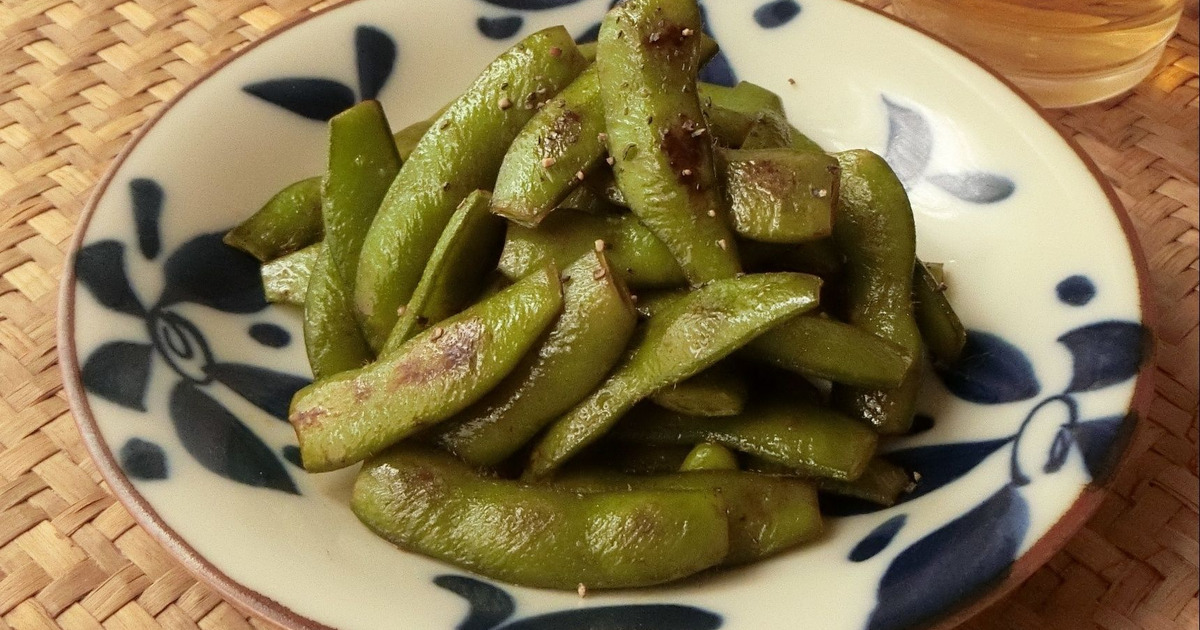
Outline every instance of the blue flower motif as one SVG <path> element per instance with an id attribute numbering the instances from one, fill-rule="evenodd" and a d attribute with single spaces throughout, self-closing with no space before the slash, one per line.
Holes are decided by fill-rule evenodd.
<path id="1" fill-rule="evenodd" d="M 243 87 L 244 92 L 314 121 L 326 121 L 355 104 L 356 100 L 354 89 L 338 80 L 318 77 L 286 77 L 253 83 Z M 393 38 L 377 27 L 364 25 L 355 28 L 355 47 L 359 98 L 365 100 L 376 99 L 394 70 L 397 54 L 397 47 Z"/>
<path id="2" fill-rule="evenodd" d="M 126 264 L 126 245 L 118 240 L 102 240 L 80 249 L 74 264 L 78 281 L 108 310 L 143 320 L 145 338 L 114 340 L 100 346 L 82 363 L 82 381 L 87 392 L 132 410 L 145 412 L 148 386 L 155 364 L 164 365 L 179 378 L 169 392 L 169 417 L 185 450 L 208 470 L 239 483 L 297 494 L 298 489 L 279 458 L 253 431 L 205 390 L 218 382 L 281 421 L 286 421 L 287 405 L 295 391 L 309 383 L 308 379 L 261 367 L 218 361 L 200 328 L 174 308 L 185 303 L 199 304 L 228 313 L 251 314 L 266 309 L 256 260 L 223 244 L 221 233 L 196 235 L 163 261 L 164 288 L 157 301 L 148 307 L 130 284 Z M 129 183 L 140 253 L 146 260 L 158 260 L 161 250 L 159 223 L 166 193 L 153 179 L 139 178 Z M 170 471 L 164 450 L 159 446 L 134 437 L 120 449 L 120 462 L 129 476 L 145 480 L 165 479 Z M 261 325 L 250 331 L 275 346 L 287 343 L 286 332 Z"/>

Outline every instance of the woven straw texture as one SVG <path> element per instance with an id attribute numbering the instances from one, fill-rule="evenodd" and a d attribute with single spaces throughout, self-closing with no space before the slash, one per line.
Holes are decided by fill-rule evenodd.
<path id="1" fill-rule="evenodd" d="M 55 342 L 56 289 L 70 237 L 92 187 L 135 131 L 169 99 L 219 61 L 297 14 L 326 5 L 307 0 L 0 0 L 0 630 L 43 628 L 267 628 L 267 623 L 248 617 L 194 579 L 144 532 L 111 496 L 83 446 L 63 395 Z M 1193 5 L 1156 73 L 1130 94 L 1106 104 L 1054 112 L 1051 119 L 1084 147 L 1114 185 L 1133 218 L 1150 263 L 1153 297 L 1160 311 L 1155 398 L 1130 447 L 1130 453 L 1097 515 L 1044 567 L 1018 589 L 967 625 L 970 629 L 1168 629 L 1197 628 L 1198 486 L 1197 471 L 1198 170 L 1197 23 Z"/>

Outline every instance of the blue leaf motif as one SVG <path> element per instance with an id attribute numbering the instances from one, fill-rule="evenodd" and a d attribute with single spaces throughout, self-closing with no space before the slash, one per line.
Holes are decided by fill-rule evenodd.
<path id="1" fill-rule="evenodd" d="M 910 501 L 925 495 L 955 481 L 970 472 L 985 459 L 1010 442 L 1013 438 L 1007 437 L 986 441 L 928 445 L 894 451 L 883 455 L 887 460 L 909 471 L 918 479 L 912 492 L 901 496 L 900 502 Z"/>
<path id="2" fill-rule="evenodd" d="M 393 38 L 379 28 L 364 25 L 356 28 L 355 39 L 356 61 L 360 95 L 363 100 L 376 99 L 392 73 L 397 56 L 397 47 Z"/>
<path id="3" fill-rule="evenodd" d="M 917 111 L 897 104 L 885 96 L 883 100 L 887 109 L 889 125 L 888 138 L 885 160 L 907 188 L 916 184 L 925 172 L 931 159 L 933 140 L 931 128 L 925 117 Z"/>
<path id="4" fill-rule="evenodd" d="M 291 340 L 291 334 L 285 329 L 275 324 L 267 323 L 256 323 L 251 325 L 248 331 L 249 336 L 262 345 L 272 348 L 282 348 L 288 346 Z"/>
<path id="5" fill-rule="evenodd" d="M 320 78 L 300 77 L 274 79 L 250 84 L 243 87 L 244 92 L 311 120 L 326 122 L 334 116 L 354 105 L 356 101 L 353 90 L 348 86 L 338 81 Z"/>
<path id="6" fill-rule="evenodd" d="M 87 359 L 81 371 L 81 380 L 87 391 L 100 397 L 128 408 L 140 411 L 146 411 L 144 400 L 151 370 L 152 348 L 151 344 L 122 341 L 117 341 L 105 344 L 94 351 Z"/>
<path id="7" fill-rule="evenodd" d="M 488 4 L 506 9 L 536 11 L 552 9 L 570 5 L 582 1 L 580 0 L 482 0 Z"/>
<path id="8" fill-rule="evenodd" d="M 433 580 L 436 585 L 460 596 L 467 600 L 469 607 L 468 617 L 457 626 L 455 630 L 491 630 L 509 618 L 515 610 L 514 600 L 507 592 L 491 584 L 468 576 L 452 575 L 440 575 Z"/>
<path id="9" fill-rule="evenodd" d="M 250 255 L 225 245 L 222 241 L 223 232 L 199 235 L 186 243 L 168 257 L 165 266 L 166 285 L 159 302 L 160 306 L 183 302 L 197 303 L 229 313 L 253 313 L 266 308 L 258 262 Z"/>
<path id="10" fill-rule="evenodd" d="M 983 172 L 967 172 L 952 174 L 935 174 L 926 178 L 931 182 L 957 198 L 970 202 L 980 204 L 988 204 L 998 202 L 1008 198 L 1014 193 L 1016 185 L 1010 178 L 998 174 Z"/>
<path id="11" fill-rule="evenodd" d="M 502 40 L 510 38 L 516 35 L 520 30 L 524 23 L 524 19 L 520 16 L 508 16 L 496 18 L 479 17 L 476 22 L 478 30 L 485 36 L 491 39 L 498 40 Z"/>
<path id="12" fill-rule="evenodd" d="M 868 623 L 869 630 L 897 630 L 914 626 L 968 598 L 1001 577 L 1013 563 L 1029 526 L 1029 506 L 1012 485 L 1006 486 L 975 508 L 925 537 L 902 552 L 894 559 L 879 583 L 876 607 Z"/>
<path id="13" fill-rule="evenodd" d="M 642 605 L 609 606 L 562 611 L 519 620 L 504 626 L 504 630 L 710 630 L 722 626 L 722 618 L 715 614 L 692 606 L 660 604 Z"/>
<path id="14" fill-rule="evenodd" d="M 1114 469 L 1124 448 L 1124 444 L 1129 438 L 1136 424 L 1134 417 L 1113 416 L 1095 420 L 1080 422 L 1071 428 L 1072 435 L 1079 448 L 1085 464 L 1094 482 L 1101 483 Z"/>
<path id="15" fill-rule="evenodd" d="M 728 58 L 723 51 L 718 50 L 717 54 L 699 71 L 699 79 L 705 82 L 728 87 L 733 87 L 738 83 L 738 79 Z M 716 39 L 711 29 L 703 4 L 700 8 L 702 23 L 702 29 L 704 33 Z"/>
<path id="16" fill-rule="evenodd" d="M 965 347 L 961 357 L 954 365 L 938 370 L 939 375 L 949 390 L 962 399 L 981 404 L 996 404 L 1016 402 L 1032 398 L 1040 392 L 1040 386 L 1029 360 L 1020 349 L 997 335 L 976 330 L 969 330 Z"/>
<path id="17" fill-rule="evenodd" d="M 1063 426 L 1056 434 L 1051 446 L 1047 461 L 1043 468 L 1043 472 L 1051 474 L 1059 471 L 1065 463 L 1069 455 L 1071 446 L 1073 442 L 1072 435 L 1068 428 Z"/>
<path id="18" fill-rule="evenodd" d="M 801 6 L 794 0 L 774 0 L 757 8 L 754 12 L 753 16 L 755 20 L 761 27 L 769 29 L 783 26 L 795 18 L 801 11 Z"/>
<path id="19" fill-rule="evenodd" d="M 933 429 L 936 423 L 933 417 L 923 414 L 915 414 L 912 425 L 909 430 L 905 435 L 912 436 L 921 434 Z"/>
<path id="20" fill-rule="evenodd" d="M 108 309 L 140 317 L 146 316 L 146 310 L 131 287 L 127 276 L 123 244 L 114 240 L 105 240 L 83 247 L 78 251 L 75 262 L 75 272 L 80 282 L 91 292 L 95 299 Z"/>
<path id="21" fill-rule="evenodd" d="M 160 221 L 164 199 L 164 192 L 161 186 L 155 180 L 147 178 L 136 178 L 129 183 L 135 223 L 138 234 L 139 247 L 145 259 L 153 259 L 157 257 L 161 250 Z"/>
<path id="22" fill-rule="evenodd" d="M 208 366 L 206 372 L 215 380 L 222 383 L 256 406 L 280 420 L 287 421 L 290 402 L 297 391 L 311 383 L 310 379 L 278 372 L 270 369 L 235 363 L 215 363 Z"/>
<path id="23" fill-rule="evenodd" d="M 220 476 L 245 485 L 272 489 L 293 494 L 300 493 L 278 457 L 254 433 L 222 405 L 189 381 L 184 380 L 179 382 L 171 392 L 169 403 L 169 414 L 178 435 L 187 452 L 208 470 Z"/>
<path id="24" fill-rule="evenodd" d="M 1059 300 L 1072 306 L 1083 306 L 1089 303 L 1095 296 L 1097 292 L 1095 285 L 1086 275 L 1073 275 L 1061 281 L 1056 287 L 1056 294 Z"/>
<path id="25" fill-rule="evenodd" d="M 1073 358 L 1073 378 L 1066 392 L 1094 391 L 1130 379 L 1136 375 L 1142 363 L 1144 344 L 1149 341 L 1145 330 L 1139 323 L 1124 321 L 1103 321 L 1075 329 L 1057 339 L 1068 348 Z"/>
<path id="26" fill-rule="evenodd" d="M 907 514 L 899 514 L 885 521 L 874 529 L 856 545 L 849 554 L 848 559 L 854 562 L 863 562 L 873 557 L 887 547 L 907 521 Z"/>
<path id="27" fill-rule="evenodd" d="M 154 443 L 137 438 L 131 438 L 121 448 L 118 456 L 121 467 L 130 478 L 149 481 L 166 479 L 169 475 L 165 452 L 162 447 Z"/>
<path id="28" fill-rule="evenodd" d="M 303 469 L 302 456 L 299 447 L 295 445 L 286 445 L 281 451 L 283 458 L 297 467 Z"/>

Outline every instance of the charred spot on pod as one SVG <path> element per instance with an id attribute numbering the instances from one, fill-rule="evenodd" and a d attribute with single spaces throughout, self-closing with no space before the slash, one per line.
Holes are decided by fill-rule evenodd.
<path id="1" fill-rule="evenodd" d="M 393 367 L 390 382 L 391 389 L 396 389 L 410 385 L 419 385 L 452 375 L 461 375 L 476 364 L 487 331 L 482 319 L 472 318 L 457 323 L 444 329 L 436 338 L 431 334 L 424 343 L 414 346 L 412 351 Z"/>
<path id="2" fill-rule="evenodd" d="M 660 146 L 678 180 L 685 185 L 694 183 L 698 184 L 696 190 L 700 189 L 697 175 L 703 162 L 704 152 L 703 140 L 699 137 L 693 136 L 692 130 L 697 129 L 697 124 L 681 113 L 677 121 L 667 126 L 661 131 Z"/>
<path id="3" fill-rule="evenodd" d="M 649 31 L 644 37 L 643 42 L 646 48 L 664 55 L 668 58 L 673 58 L 685 51 L 684 45 L 692 34 L 692 29 L 661 18 Z"/>
<path id="4" fill-rule="evenodd" d="M 570 146 L 578 142 L 581 138 L 582 126 L 582 118 L 576 110 L 564 109 L 562 113 L 556 117 L 547 131 L 539 140 L 539 157 L 544 159 L 561 157 L 566 154 Z"/>

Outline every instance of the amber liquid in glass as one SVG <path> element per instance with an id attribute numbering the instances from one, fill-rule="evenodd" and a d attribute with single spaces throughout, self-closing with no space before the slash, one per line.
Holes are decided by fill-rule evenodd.
<path id="1" fill-rule="evenodd" d="M 948 40 L 989 64 L 1047 107 L 1064 107 L 1099 101 L 1128 90 L 1149 75 L 1178 24 L 1183 6 L 1182 0 L 894 0 L 896 14 Z"/>

